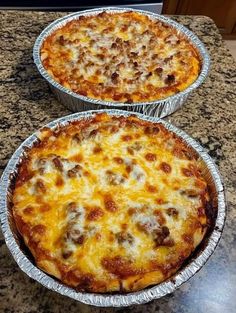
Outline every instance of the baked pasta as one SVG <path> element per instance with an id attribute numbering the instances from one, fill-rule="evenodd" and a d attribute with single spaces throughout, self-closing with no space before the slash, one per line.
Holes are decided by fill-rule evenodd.
<path id="1" fill-rule="evenodd" d="M 199 74 L 201 67 L 199 55 L 194 47 L 185 36 L 172 27 L 158 20 L 152 19 L 145 15 L 136 12 L 110 13 L 105 11 L 95 16 L 81 16 L 77 19 L 71 21 L 55 31 L 44 40 L 41 49 L 41 59 L 44 67 L 54 80 L 63 86 L 78 94 L 101 100 L 112 101 L 126 103 L 149 102 L 165 98 L 184 90 L 195 81 Z"/>
<path id="2" fill-rule="evenodd" d="M 206 182 L 203 177 L 199 163 L 195 154 L 182 140 L 159 123 L 152 123 L 133 116 L 127 117 L 117 117 L 102 113 L 87 119 L 74 121 L 53 130 L 45 128 L 40 131 L 38 142 L 28 150 L 20 165 L 13 190 L 13 214 L 19 232 L 32 253 L 38 267 L 56 277 L 64 283 L 81 291 L 102 292 L 127 292 L 139 290 L 165 280 L 177 271 L 202 240 L 209 224 L 206 211 L 210 201 Z"/>

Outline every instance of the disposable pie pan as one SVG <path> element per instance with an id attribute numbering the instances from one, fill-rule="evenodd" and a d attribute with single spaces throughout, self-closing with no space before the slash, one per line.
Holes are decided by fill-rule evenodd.
<path id="1" fill-rule="evenodd" d="M 33 50 L 34 61 L 40 73 L 47 81 L 59 101 L 69 109 L 74 112 L 97 109 L 122 109 L 142 113 L 146 115 L 162 117 L 169 115 L 181 107 L 191 92 L 199 86 L 205 79 L 208 73 L 210 65 L 210 61 L 209 56 L 203 44 L 195 34 L 182 25 L 164 16 L 140 10 L 121 8 L 114 8 L 102 8 L 73 13 L 64 17 L 58 19 L 45 28 L 36 40 Z M 160 100 L 148 102 L 142 102 L 131 104 L 126 104 L 119 102 L 112 102 L 90 98 L 76 93 L 62 86 L 51 77 L 43 66 L 40 55 L 41 46 L 45 39 L 57 29 L 62 27 L 70 21 L 77 19 L 81 16 L 90 16 L 92 17 L 104 11 L 112 13 L 132 11 L 141 13 L 155 20 L 161 21 L 169 25 L 180 33 L 184 35 L 197 50 L 201 60 L 201 70 L 197 79 L 187 88 L 181 92 L 178 93 Z"/>
<path id="2" fill-rule="evenodd" d="M 170 131 L 174 133 L 185 141 L 199 157 L 199 160 L 202 164 L 203 174 L 208 184 L 212 203 L 210 211 L 208 213 L 211 218 L 211 225 L 202 242 L 179 270 L 171 277 L 162 283 L 149 287 L 137 292 L 128 293 L 124 294 L 120 293 L 110 294 L 97 294 L 85 292 L 79 292 L 72 288 L 65 285 L 36 267 L 32 257 L 28 251 L 17 231 L 12 213 L 12 206 L 11 202 L 13 181 L 16 175 L 18 166 L 25 154 L 25 151 L 31 147 L 37 140 L 37 132 L 26 139 L 15 152 L 11 158 L 1 178 L 0 199 L 0 214 L 2 230 L 7 245 L 13 257 L 19 266 L 28 276 L 37 281 L 44 286 L 52 290 L 76 300 L 90 305 L 108 307 L 119 307 L 145 303 L 164 296 L 174 291 L 201 269 L 204 264 L 212 254 L 216 248 L 221 236 L 225 220 L 226 210 L 226 204 L 223 184 L 219 173 L 212 159 L 198 143 L 181 130 L 170 124 L 158 118 L 146 116 L 139 113 L 134 113 L 118 110 L 104 110 L 107 114 L 115 116 L 128 116 L 133 113 L 140 119 L 153 122 L 158 122 L 162 124 Z M 61 118 L 50 123 L 46 126 L 52 129 L 59 125 L 65 125 L 71 121 L 90 118 L 92 116 L 100 112 L 100 110 L 77 113 Z"/>

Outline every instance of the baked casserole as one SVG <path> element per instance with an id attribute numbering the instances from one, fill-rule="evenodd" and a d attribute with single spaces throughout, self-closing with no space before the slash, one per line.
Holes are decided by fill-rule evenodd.
<path id="1" fill-rule="evenodd" d="M 113 13 L 106 10 L 96 15 L 90 16 L 82 16 L 67 23 L 54 31 L 44 40 L 40 51 L 42 63 L 48 74 L 57 82 L 66 88 L 78 94 L 99 100 L 124 103 L 131 103 L 148 102 L 163 99 L 183 91 L 197 79 L 201 70 L 201 61 L 197 50 L 185 35 L 166 23 L 152 18 L 138 12 L 130 11 Z"/>
<path id="2" fill-rule="evenodd" d="M 129 292 L 139 290 L 151 285 L 160 283 L 168 278 L 179 269 L 203 239 L 209 224 L 207 213 L 210 203 L 208 187 L 196 154 L 184 141 L 161 124 L 142 120 L 134 116 L 113 116 L 102 113 L 88 118 L 70 122 L 54 129 L 44 128 L 38 134 L 38 141 L 27 151 L 20 164 L 13 188 L 13 214 L 18 229 L 33 256 L 38 267 L 56 277 L 64 283 L 81 291 L 105 293 L 110 292 Z"/>

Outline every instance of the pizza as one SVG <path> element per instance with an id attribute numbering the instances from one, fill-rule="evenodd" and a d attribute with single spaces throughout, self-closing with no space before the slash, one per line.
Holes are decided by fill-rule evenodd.
<path id="1" fill-rule="evenodd" d="M 171 26 L 158 20 L 136 12 L 125 12 L 113 13 L 104 11 L 94 16 L 83 16 L 68 22 L 63 26 L 53 31 L 43 42 L 40 53 L 43 66 L 51 77 L 57 82 L 66 88 L 80 95 L 96 99 L 115 102 L 128 103 L 148 102 L 162 99 L 183 91 L 197 79 L 201 69 L 201 63 L 199 55 L 196 49 L 184 35 Z"/>
<path id="2" fill-rule="evenodd" d="M 162 124 L 143 120 L 135 116 L 112 116 L 101 112 L 85 119 L 76 120 L 52 129 L 44 128 L 38 133 L 38 141 L 28 149 L 19 166 L 13 189 L 13 214 L 18 230 L 32 254 L 38 267 L 70 286 L 82 291 L 106 293 L 111 292 L 129 292 L 139 290 L 165 280 L 178 270 L 203 239 L 209 224 L 207 214 L 210 203 L 208 189 L 197 154 L 183 140 L 167 129 Z"/>

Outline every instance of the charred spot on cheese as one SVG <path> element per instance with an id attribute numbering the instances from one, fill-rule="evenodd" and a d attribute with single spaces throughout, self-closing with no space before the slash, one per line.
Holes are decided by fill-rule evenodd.
<path id="1" fill-rule="evenodd" d="M 104 214 L 103 210 L 102 209 L 98 207 L 95 207 L 91 209 L 90 210 L 87 216 L 87 219 L 91 221 L 95 221 L 100 219 Z"/>
<path id="2" fill-rule="evenodd" d="M 35 184 L 35 191 L 38 193 L 45 193 L 46 191 L 46 187 L 44 181 L 40 179 L 38 179 Z"/>
<path id="3" fill-rule="evenodd" d="M 206 186 L 207 186 L 205 181 L 204 181 L 201 179 L 196 179 L 196 182 L 195 180 L 194 186 L 198 188 L 198 189 L 205 190 Z"/>
<path id="4" fill-rule="evenodd" d="M 35 209 L 31 206 L 27 206 L 27 207 L 23 209 L 23 213 L 27 215 L 29 215 L 33 214 L 34 210 Z"/>
<path id="5" fill-rule="evenodd" d="M 39 208 L 40 212 L 45 213 L 43 212 L 47 212 L 51 210 L 51 205 L 50 205 L 47 203 L 43 203 Z"/>
<path id="6" fill-rule="evenodd" d="M 132 140 L 132 136 L 130 135 L 124 135 L 120 138 L 124 141 L 131 141 Z"/>
<path id="7" fill-rule="evenodd" d="M 129 225 L 127 223 L 123 223 L 122 225 L 121 223 L 121 228 L 124 232 L 125 231 L 127 230 Z"/>
<path id="8" fill-rule="evenodd" d="M 56 183 L 55 183 L 57 187 L 62 187 L 64 185 L 64 181 L 62 177 L 61 176 L 57 176 L 56 181 Z"/>
<path id="9" fill-rule="evenodd" d="M 123 278 L 137 274 L 142 271 L 138 270 L 136 270 L 132 263 L 132 261 L 123 257 L 119 256 L 114 256 L 116 257 L 106 257 L 102 259 L 102 266 L 109 272 L 119 277 L 119 278 Z"/>
<path id="10" fill-rule="evenodd" d="M 118 208 L 114 200 L 113 201 L 113 197 L 110 195 L 108 194 L 104 196 L 104 201 L 105 209 L 110 212 L 115 212 L 119 209 Z"/>
<path id="11" fill-rule="evenodd" d="M 180 146 L 175 146 L 173 150 L 173 154 L 177 157 L 181 159 L 185 159 L 192 160 L 194 159 L 194 153 L 189 149 L 184 148 Z"/>
<path id="12" fill-rule="evenodd" d="M 186 168 L 182 168 L 181 170 L 184 176 L 189 177 L 194 176 L 193 170 L 192 172 L 191 170 Z"/>
<path id="13" fill-rule="evenodd" d="M 126 173 L 126 177 L 129 176 L 129 175 L 133 169 L 133 165 L 132 164 L 128 164 L 125 166 L 125 170 L 127 174 Z"/>
<path id="14" fill-rule="evenodd" d="M 77 282 L 76 289 L 83 291 L 87 290 L 90 291 L 90 289 L 94 282 L 94 278 L 93 275 L 88 273 L 84 274 L 80 273 L 81 274 L 77 275 Z"/>
<path id="15" fill-rule="evenodd" d="M 183 234 L 182 237 L 183 240 L 188 243 L 192 245 L 194 242 L 194 241 L 191 235 L 187 234 Z"/>
<path id="16" fill-rule="evenodd" d="M 145 127 L 144 131 L 146 135 L 154 135 L 158 134 L 160 130 L 158 126 L 152 127 L 154 126 L 149 126 Z"/>
<path id="17" fill-rule="evenodd" d="M 129 208 L 128 210 L 128 214 L 131 216 L 135 214 L 136 212 L 137 214 L 137 209 L 135 208 Z"/>
<path id="18" fill-rule="evenodd" d="M 133 101 L 130 96 L 131 95 L 126 95 L 126 100 L 123 102 L 129 104 L 133 103 Z"/>
<path id="19" fill-rule="evenodd" d="M 205 208 L 204 207 L 200 207 L 197 209 L 198 217 L 202 217 L 205 216 Z"/>
<path id="20" fill-rule="evenodd" d="M 171 167 L 168 163 L 164 162 L 161 163 L 159 168 L 164 172 L 168 174 L 169 173 L 171 172 Z"/>
<path id="21" fill-rule="evenodd" d="M 131 147 L 127 147 L 127 151 L 130 155 L 134 155 L 134 151 Z"/>
<path id="22" fill-rule="evenodd" d="M 97 145 L 97 147 L 96 145 L 93 149 L 93 152 L 96 154 L 98 154 L 102 152 L 102 148 L 101 147 Z"/>
<path id="23" fill-rule="evenodd" d="M 73 155 L 70 157 L 71 162 L 72 161 L 74 161 L 78 163 L 82 162 L 83 158 L 83 155 L 81 153 L 77 153 Z"/>
<path id="24" fill-rule="evenodd" d="M 32 231 L 34 233 L 41 234 L 39 235 L 44 235 L 46 232 L 46 227 L 44 225 L 40 224 L 33 226 Z"/>
<path id="25" fill-rule="evenodd" d="M 157 158 L 155 154 L 151 153 L 147 153 L 145 156 L 145 159 L 148 161 L 152 162 L 156 160 Z"/>
<path id="26" fill-rule="evenodd" d="M 168 202 L 166 201 L 165 200 L 161 198 L 157 198 L 156 200 L 155 198 L 155 203 L 160 204 L 158 205 L 162 204 L 166 204 Z"/>
<path id="27" fill-rule="evenodd" d="M 146 184 L 146 188 L 148 192 L 152 193 L 156 193 L 157 191 L 157 187 L 149 184 Z"/>
<path id="28" fill-rule="evenodd" d="M 108 238 L 109 242 L 114 243 L 115 239 L 115 235 L 113 231 L 110 231 L 108 234 Z"/>
<path id="29" fill-rule="evenodd" d="M 122 158 L 120 157 L 115 157 L 113 158 L 116 163 L 119 164 L 123 164 L 124 162 Z"/>

